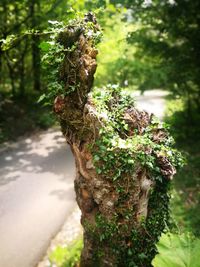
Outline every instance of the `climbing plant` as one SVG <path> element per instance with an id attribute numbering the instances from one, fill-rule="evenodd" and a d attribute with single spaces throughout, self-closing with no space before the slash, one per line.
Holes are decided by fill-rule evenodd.
<path id="1" fill-rule="evenodd" d="M 74 154 L 76 165 L 75 189 L 77 202 L 82 212 L 81 220 L 84 230 L 84 247 L 82 251 L 80 266 L 120 266 L 149 267 L 156 253 L 156 244 L 161 234 L 168 225 L 169 217 L 169 208 L 168 210 L 170 182 L 178 167 L 182 166 L 183 160 L 179 152 L 173 148 L 173 139 L 168 133 L 166 125 L 153 116 L 146 112 L 137 110 L 134 106 L 134 100 L 115 85 L 109 85 L 103 88 L 92 89 L 93 79 L 97 65 L 96 60 L 97 52 L 96 45 L 101 39 L 101 30 L 93 14 L 89 13 L 84 17 L 80 17 L 69 22 L 66 26 L 61 23 L 55 22 L 56 28 L 55 33 L 49 42 L 41 44 L 42 48 L 46 51 L 44 58 L 46 65 L 49 69 L 49 89 L 46 95 L 53 107 L 61 126 L 64 135 Z"/>

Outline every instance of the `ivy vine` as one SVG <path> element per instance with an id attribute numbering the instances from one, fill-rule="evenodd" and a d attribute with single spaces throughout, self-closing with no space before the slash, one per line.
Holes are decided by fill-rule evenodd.
<path id="1" fill-rule="evenodd" d="M 50 34 L 50 41 L 44 41 L 39 45 L 44 54 L 42 58 L 43 66 L 47 73 L 46 77 L 47 81 L 47 93 L 41 95 L 38 102 L 43 102 L 47 105 L 52 105 L 53 102 L 56 96 L 64 97 L 75 91 L 79 85 L 77 82 L 75 86 L 69 85 L 66 91 L 66 85 L 60 76 L 60 72 L 64 58 L 77 49 L 78 42 L 74 42 L 73 37 L 70 41 L 71 36 L 66 37 L 65 42 L 61 41 L 62 32 L 64 35 L 67 29 L 70 30 L 69 28 L 74 29 L 78 32 L 79 31 L 83 32 L 86 37 L 90 38 L 94 45 L 100 42 L 102 35 L 102 33 L 100 29 L 97 31 L 92 22 L 85 20 L 83 22 L 83 14 L 79 13 L 74 15 L 76 18 L 68 20 L 67 23 L 56 21 L 49 21 L 50 26 L 48 30 Z"/>
<path id="2" fill-rule="evenodd" d="M 134 99 L 120 88 L 115 85 L 109 85 L 102 90 L 97 88 L 91 93 L 91 97 L 97 109 L 99 118 L 103 118 L 103 126 L 99 131 L 99 135 L 92 150 L 94 163 L 98 174 L 103 174 L 114 181 L 127 174 L 134 173 L 135 168 L 140 164 L 150 172 L 150 176 L 153 180 L 162 182 L 164 178 L 163 174 L 157 160 L 159 156 L 165 157 L 175 168 L 179 168 L 184 164 L 185 160 L 177 149 L 174 148 L 174 140 L 169 134 L 168 129 L 168 125 L 160 121 L 154 116 L 151 117 L 151 122 L 143 131 L 140 135 L 138 128 L 133 129 L 133 132 L 130 137 L 129 127 L 124 117 L 126 111 L 134 106 Z M 155 142 L 155 131 L 160 130 L 166 135 Z"/>

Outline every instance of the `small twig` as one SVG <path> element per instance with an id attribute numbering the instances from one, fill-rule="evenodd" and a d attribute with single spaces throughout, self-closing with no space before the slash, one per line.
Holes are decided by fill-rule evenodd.
<path id="1" fill-rule="evenodd" d="M 76 68 L 76 65 L 66 56 L 67 59 L 71 65 L 75 68 Z"/>

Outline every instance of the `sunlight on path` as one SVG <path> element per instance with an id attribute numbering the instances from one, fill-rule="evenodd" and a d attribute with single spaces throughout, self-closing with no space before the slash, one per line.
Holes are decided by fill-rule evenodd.
<path id="1" fill-rule="evenodd" d="M 46 251 L 50 241 L 54 235 L 58 232 L 65 220 L 68 214 L 72 212 L 76 206 L 75 197 L 73 186 L 74 174 L 74 163 L 72 155 L 61 134 L 60 131 L 50 130 L 47 132 L 41 133 L 14 144 L 8 151 L 0 152 L 0 267 L 33 267 Z"/>

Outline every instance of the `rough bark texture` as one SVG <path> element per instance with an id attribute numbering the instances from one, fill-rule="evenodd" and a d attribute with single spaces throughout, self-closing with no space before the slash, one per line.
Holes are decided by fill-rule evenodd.
<path id="1" fill-rule="evenodd" d="M 104 127 L 105 119 L 97 110 L 92 98 L 88 95 L 92 88 L 93 78 L 97 65 L 96 61 L 97 51 L 91 37 L 85 33 L 88 22 L 93 23 L 93 32 L 98 31 L 99 27 L 92 15 L 88 14 L 82 24 L 69 26 L 59 35 L 58 41 L 67 48 L 75 44 L 76 48 L 70 52 L 66 52 L 64 60 L 60 68 L 60 79 L 64 84 L 66 92 L 69 92 L 66 96 L 57 96 L 54 102 L 54 110 L 59 118 L 63 133 L 73 152 L 76 164 L 75 188 L 77 201 L 82 213 L 81 222 L 84 229 L 84 247 L 81 257 L 80 267 L 101 266 L 140 266 L 146 267 L 151 266 L 151 261 L 155 251 L 155 244 L 164 227 L 168 214 L 168 197 L 167 192 L 169 179 L 174 173 L 174 169 L 169 161 L 164 156 L 157 154 L 157 160 L 165 181 L 159 182 L 153 180 L 148 169 L 139 163 L 135 164 L 134 172 L 122 172 L 119 180 L 112 181 L 112 174 L 118 167 L 117 163 L 112 162 L 113 167 L 107 175 L 98 172 L 94 162 L 94 154 L 99 148 L 96 142 L 100 137 L 99 131 Z M 145 130 L 152 122 L 152 117 L 145 112 L 141 112 L 132 107 L 128 107 L 123 114 L 123 120 L 128 126 L 127 133 L 121 136 L 125 140 L 135 135 L 135 129 L 141 137 Z M 161 129 L 153 129 L 152 142 L 159 142 L 165 138 L 165 132 Z M 111 110 L 121 102 L 117 97 L 113 96 L 115 103 L 107 103 Z M 147 145 L 145 153 L 153 153 Z"/>

